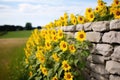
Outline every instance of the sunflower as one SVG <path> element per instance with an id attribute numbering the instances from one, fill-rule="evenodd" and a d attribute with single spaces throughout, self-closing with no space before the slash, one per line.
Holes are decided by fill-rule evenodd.
<path id="1" fill-rule="evenodd" d="M 75 15 L 74 14 L 70 14 L 70 19 L 76 18 L 75 17 Z"/>
<path id="2" fill-rule="evenodd" d="M 63 62 L 62 60 L 62 67 L 64 71 L 67 71 L 71 69 L 71 67 L 65 59 Z"/>
<path id="3" fill-rule="evenodd" d="M 113 13 L 114 15 L 115 20 L 116 19 L 120 19 L 120 8 L 116 9 L 115 9 Z"/>
<path id="4" fill-rule="evenodd" d="M 67 20 L 68 18 L 68 17 L 67 13 L 64 13 L 64 19 Z"/>
<path id="5" fill-rule="evenodd" d="M 51 31 L 51 35 L 56 35 L 56 30 L 52 29 Z"/>
<path id="6" fill-rule="evenodd" d="M 47 50 L 50 50 L 52 47 L 50 43 L 50 41 L 45 41 L 45 46 Z"/>
<path id="7" fill-rule="evenodd" d="M 95 13 L 99 13 L 100 9 L 100 7 L 98 5 L 95 9 Z"/>
<path id="8" fill-rule="evenodd" d="M 36 54 L 36 58 L 43 64 L 45 61 L 45 57 L 43 53 L 41 52 L 43 51 L 38 51 Z"/>
<path id="9" fill-rule="evenodd" d="M 45 57 L 44 56 L 40 56 L 39 59 L 39 60 L 42 64 L 45 63 Z"/>
<path id="10" fill-rule="evenodd" d="M 29 74 L 30 78 L 33 74 L 32 71 L 30 71 Z"/>
<path id="11" fill-rule="evenodd" d="M 64 17 L 61 16 L 60 18 L 61 22 L 64 22 Z"/>
<path id="12" fill-rule="evenodd" d="M 58 30 L 57 37 L 58 35 L 58 39 L 62 39 L 63 37 L 63 31 L 62 30 Z"/>
<path id="13" fill-rule="evenodd" d="M 112 4 L 112 7 L 116 7 L 120 5 L 120 1 L 118 0 L 114 0 Z"/>
<path id="14" fill-rule="evenodd" d="M 106 3 L 101 0 L 98 0 L 98 6 L 102 7 L 107 6 L 104 4 Z"/>
<path id="15" fill-rule="evenodd" d="M 63 41 L 61 41 L 60 44 L 60 48 L 62 51 L 66 51 L 68 47 L 67 46 L 67 42 Z"/>
<path id="16" fill-rule="evenodd" d="M 95 16 L 93 12 L 89 14 L 88 15 L 88 20 L 91 22 L 94 20 Z"/>
<path id="17" fill-rule="evenodd" d="M 88 13 L 89 15 L 92 11 L 92 8 L 86 8 L 85 15 L 85 17 L 88 17 Z"/>
<path id="18" fill-rule="evenodd" d="M 68 24 L 68 22 L 66 21 L 64 21 L 64 26 L 67 26 Z"/>
<path id="19" fill-rule="evenodd" d="M 40 69 L 45 76 L 47 76 L 48 72 L 46 68 L 41 65 L 40 64 Z"/>
<path id="20" fill-rule="evenodd" d="M 57 76 L 55 76 L 51 79 L 54 80 L 58 80 Z"/>
<path id="21" fill-rule="evenodd" d="M 58 57 L 57 53 L 54 53 L 52 56 L 53 59 L 57 62 L 58 62 L 60 58 Z"/>
<path id="22" fill-rule="evenodd" d="M 73 44 L 71 45 L 69 45 L 69 49 L 71 53 L 74 53 L 76 50 Z"/>
<path id="23" fill-rule="evenodd" d="M 75 17 L 71 19 L 71 23 L 74 25 L 78 24 L 77 23 L 77 21 L 76 17 Z"/>
<path id="24" fill-rule="evenodd" d="M 64 77 L 65 80 L 73 80 L 73 74 L 72 76 L 71 72 L 65 72 Z"/>
<path id="25" fill-rule="evenodd" d="M 83 16 L 78 16 L 77 19 L 78 23 L 83 24 L 85 21 Z"/>
<path id="26" fill-rule="evenodd" d="M 77 31 L 76 39 L 79 41 L 84 41 L 86 38 L 86 33 L 83 31 L 79 31 L 78 33 Z"/>
<path id="27" fill-rule="evenodd" d="M 55 35 L 52 36 L 52 41 L 57 42 L 58 42 L 58 37 Z"/>

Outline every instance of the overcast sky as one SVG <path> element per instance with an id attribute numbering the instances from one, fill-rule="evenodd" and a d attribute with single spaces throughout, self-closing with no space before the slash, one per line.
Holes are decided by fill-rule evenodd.
<path id="1" fill-rule="evenodd" d="M 24 26 L 26 22 L 31 22 L 33 26 L 43 26 L 48 23 L 55 20 L 56 19 L 60 18 L 58 17 L 64 14 L 64 12 L 66 12 L 70 14 L 70 13 L 79 14 L 83 15 L 85 11 L 85 9 L 90 7 L 94 8 L 97 4 L 97 0 L 0 0 L 0 25 L 8 24 L 13 25 L 19 25 Z M 106 4 L 109 5 L 110 5 L 112 1 L 113 0 L 103 0 L 108 3 Z"/>

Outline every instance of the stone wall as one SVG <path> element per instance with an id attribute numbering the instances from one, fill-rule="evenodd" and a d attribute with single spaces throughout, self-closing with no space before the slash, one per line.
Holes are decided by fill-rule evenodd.
<path id="1" fill-rule="evenodd" d="M 87 66 L 89 70 L 86 70 L 88 75 L 87 78 L 87 80 L 120 80 L 120 20 L 113 20 L 111 21 L 106 21 L 92 22 L 83 24 L 79 24 L 75 26 L 72 25 L 72 26 L 63 27 L 61 28 L 64 32 L 70 36 L 75 37 L 77 31 L 84 30 L 86 32 L 87 40 L 88 40 L 93 43 L 94 47 L 95 48 L 91 49 L 91 54 L 88 58 L 88 64 Z"/>

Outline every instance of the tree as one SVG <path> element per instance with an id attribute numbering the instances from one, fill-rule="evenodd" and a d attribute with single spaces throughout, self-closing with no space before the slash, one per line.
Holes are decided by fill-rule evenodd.
<path id="1" fill-rule="evenodd" d="M 32 30 L 32 24 L 29 22 L 27 22 L 25 26 L 25 29 L 28 30 Z"/>

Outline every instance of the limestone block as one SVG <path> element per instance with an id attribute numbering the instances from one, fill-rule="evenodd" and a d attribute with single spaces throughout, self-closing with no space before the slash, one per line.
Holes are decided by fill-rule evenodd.
<path id="1" fill-rule="evenodd" d="M 120 63 L 118 62 L 113 61 L 111 60 L 112 61 L 107 61 L 106 64 L 106 70 L 111 73 L 114 74 L 119 74 L 120 76 Z"/>
<path id="2" fill-rule="evenodd" d="M 116 19 L 118 20 L 112 20 L 110 23 L 110 30 L 113 30 L 118 29 L 116 30 L 120 29 L 120 19 Z"/>
<path id="3" fill-rule="evenodd" d="M 87 59 L 88 59 L 88 61 L 98 64 L 104 64 L 104 57 L 99 55 L 89 55 Z"/>
<path id="4" fill-rule="evenodd" d="M 111 45 L 107 44 L 97 44 L 96 47 L 96 53 L 100 54 L 104 56 L 110 56 L 112 54 L 113 48 Z"/>
<path id="5" fill-rule="evenodd" d="M 86 39 L 92 42 L 100 42 L 101 37 L 101 33 L 97 32 L 87 32 L 86 35 Z"/>
<path id="6" fill-rule="evenodd" d="M 70 37 L 74 38 L 74 32 L 65 32 L 65 34 L 67 34 L 68 39 Z"/>
<path id="7" fill-rule="evenodd" d="M 93 31 L 97 31 L 101 32 L 104 31 L 108 31 L 109 30 L 109 26 L 110 22 L 108 21 L 101 21 L 97 22 L 93 22 L 92 27 Z"/>
<path id="8" fill-rule="evenodd" d="M 104 65 L 99 64 L 95 64 L 91 63 L 90 66 L 90 67 L 92 71 L 102 75 L 108 74 L 108 72 L 106 70 Z"/>
<path id="9" fill-rule="evenodd" d="M 93 77 L 97 80 L 108 80 L 108 75 L 102 75 L 92 72 L 91 76 L 92 74 L 92 78 Z"/>
<path id="10" fill-rule="evenodd" d="M 80 31 L 83 30 L 83 24 L 77 24 L 76 27 L 76 31 Z"/>
<path id="11" fill-rule="evenodd" d="M 120 43 L 120 32 L 112 31 L 105 33 L 104 34 L 102 38 L 103 43 L 104 42 L 111 43 Z"/>
<path id="12" fill-rule="evenodd" d="M 76 28 L 76 26 L 74 25 L 69 25 L 71 26 L 67 26 L 61 27 L 62 30 L 66 32 L 74 32 Z"/>
<path id="13" fill-rule="evenodd" d="M 85 23 L 84 26 L 84 30 L 87 31 L 91 31 L 92 29 L 92 25 L 91 27 L 92 23 L 93 22 L 88 22 L 90 23 Z"/>
<path id="14" fill-rule="evenodd" d="M 120 80 L 120 76 L 112 75 L 110 75 L 109 79 L 112 80 Z"/>
<path id="15" fill-rule="evenodd" d="M 114 49 L 114 51 L 112 55 L 111 56 L 112 59 L 116 61 L 120 61 L 120 46 L 116 46 Z"/>

